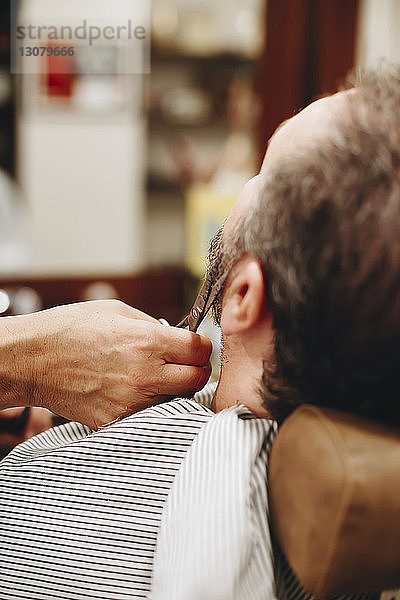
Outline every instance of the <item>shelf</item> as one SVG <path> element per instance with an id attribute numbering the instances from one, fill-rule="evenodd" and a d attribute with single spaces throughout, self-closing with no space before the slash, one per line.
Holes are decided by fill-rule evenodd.
<path id="1" fill-rule="evenodd" d="M 182 186 L 179 182 L 168 179 L 163 177 L 159 177 L 149 174 L 147 180 L 147 188 L 149 192 L 162 192 L 168 194 L 172 194 L 182 196 L 183 192 Z"/>
<path id="2" fill-rule="evenodd" d="M 171 130 L 183 131 L 188 130 L 199 131 L 202 133 L 209 131 L 225 132 L 227 129 L 227 119 L 222 117 L 212 118 L 205 122 L 197 124 L 193 123 L 177 122 L 168 121 L 164 119 L 157 113 L 149 113 L 149 121 L 150 131 L 153 133 L 159 131 L 163 133 L 171 133 Z"/>
<path id="3" fill-rule="evenodd" d="M 210 64 L 210 62 L 214 66 L 239 64 L 253 66 L 258 59 L 258 57 L 249 57 L 241 54 L 228 52 L 224 53 L 204 55 L 185 53 L 175 50 L 160 48 L 153 46 L 151 50 L 151 60 L 154 61 L 167 63 L 182 62 L 192 63 L 194 62 Z"/>

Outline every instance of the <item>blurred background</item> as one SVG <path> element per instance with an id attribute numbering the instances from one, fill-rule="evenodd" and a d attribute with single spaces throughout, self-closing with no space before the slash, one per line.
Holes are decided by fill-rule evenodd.
<path id="1" fill-rule="evenodd" d="M 90 70 L 56 76 L 49 63 L 45 74 L 10 74 L 10 3 L 0 3 L 0 315 L 21 314 L 69 302 L 110 297 L 119 298 L 157 317 L 162 316 L 176 323 L 191 303 L 204 269 L 204 259 L 209 241 L 224 220 L 244 182 L 257 172 L 267 141 L 277 125 L 321 94 L 334 91 L 352 67 L 373 65 L 382 57 L 400 61 L 400 0 L 187 0 L 153 0 L 151 8 L 151 62 L 148 74 L 105 73 L 93 63 Z M 18 1 L 19 17 L 29 23 L 35 7 L 35 20 L 54 22 L 53 2 Z M 79 14 L 74 14 L 74 3 L 62 3 L 72 19 L 83 16 L 85 1 L 81 0 Z M 99 64 L 112 59 L 99 53 Z"/>

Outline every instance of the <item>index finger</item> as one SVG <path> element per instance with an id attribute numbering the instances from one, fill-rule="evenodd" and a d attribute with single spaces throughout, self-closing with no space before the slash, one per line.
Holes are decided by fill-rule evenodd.
<path id="1" fill-rule="evenodd" d="M 168 363 L 187 365 L 202 366 L 208 364 L 212 350 L 212 343 L 209 337 L 202 332 L 198 333 L 191 332 L 180 328 L 163 326 L 163 333 L 165 337 L 163 346 L 164 350 L 162 358 Z"/>

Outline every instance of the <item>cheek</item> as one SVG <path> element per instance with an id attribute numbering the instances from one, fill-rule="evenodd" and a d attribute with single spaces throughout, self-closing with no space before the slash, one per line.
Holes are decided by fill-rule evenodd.
<path id="1" fill-rule="evenodd" d="M 226 239 L 236 226 L 238 222 L 246 216 L 254 203 L 257 196 L 261 189 L 262 183 L 262 175 L 260 174 L 253 178 L 247 183 L 237 199 L 225 223 L 224 230 L 224 238 Z"/>
<path id="2" fill-rule="evenodd" d="M 226 240 L 232 234 L 240 220 L 241 220 L 246 216 L 250 209 L 253 203 L 254 198 L 248 195 L 242 194 L 238 198 L 235 203 L 229 214 L 224 226 L 223 237 Z"/>

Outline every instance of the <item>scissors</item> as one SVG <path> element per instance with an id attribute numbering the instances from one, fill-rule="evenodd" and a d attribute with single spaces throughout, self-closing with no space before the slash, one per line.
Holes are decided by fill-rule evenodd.
<path id="1" fill-rule="evenodd" d="M 183 328 L 188 327 L 189 331 L 196 332 L 200 324 L 213 304 L 218 292 L 218 288 L 214 286 L 210 275 L 208 275 L 205 280 L 197 296 L 192 308 L 189 313 L 181 322 L 176 325 L 176 327 Z"/>

